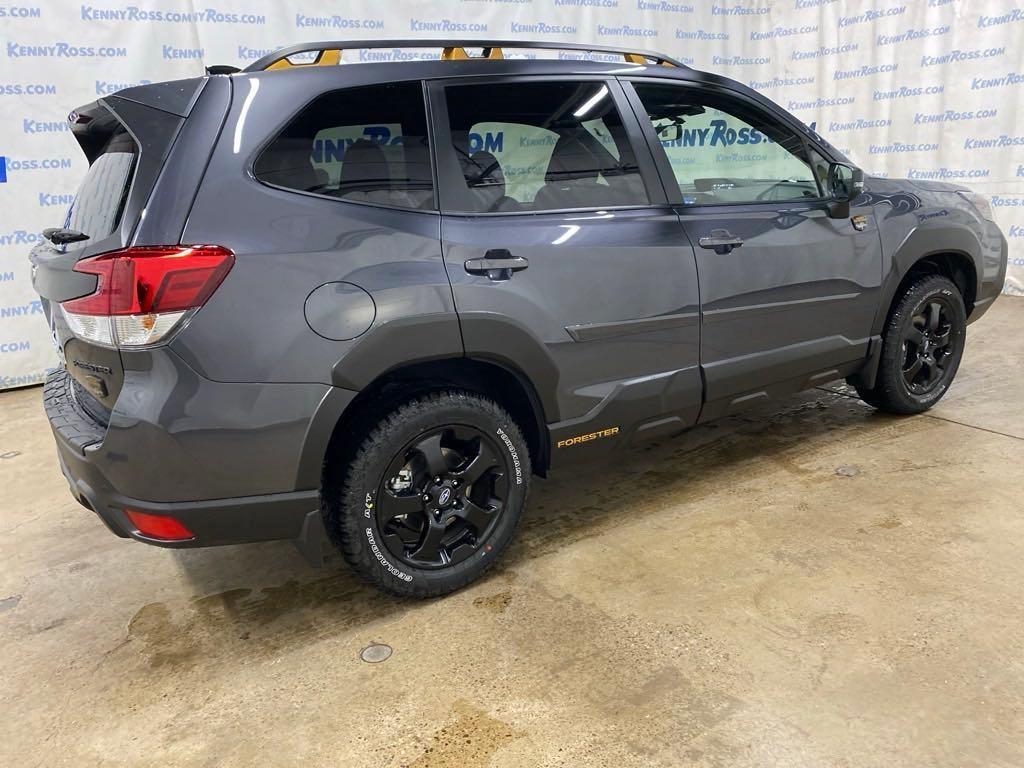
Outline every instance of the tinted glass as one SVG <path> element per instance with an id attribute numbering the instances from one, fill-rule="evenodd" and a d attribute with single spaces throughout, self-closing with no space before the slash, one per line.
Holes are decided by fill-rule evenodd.
<path id="1" fill-rule="evenodd" d="M 599 82 L 532 82 L 450 86 L 446 92 L 453 151 L 458 162 L 464 187 L 455 191 L 456 209 L 474 212 L 505 212 L 604 207 L 647 204 L 648 200 L 637 163 L 607 85 Z"/>
<path id="2" fill-rule="evenodd" d="M 343 200 L 418 209 L 434 208 L 434 199 L 424 105 L 421 84 L 414 82 L 339 90 L 324 94 L 302 110 L 261 154 L 253 169 L 258 180 L 276 186 L 338 198 Z"/>
<path id="3" fill-rule="evenodd" d="M 788 128 L 767 115 L 741 102 L 699 92 L 691 88 L 659 84 L 637 83 L 635 87 L 671 165 L 686 204 L 757 202 L 819 198 L 821 193 L 801 138 Z"/>
<path id="4" fill-rule="evenodd" d="M 89 242 L 83 241 L 68 248 L 84 247 L 111 234 L 119 224 L 137 155 L 137 147 L 131 136 L 120 125 L 114 131 L 92 163 L 78 190 L 68 215 L 66 227 L 85 233 L 91 238 Z"/>

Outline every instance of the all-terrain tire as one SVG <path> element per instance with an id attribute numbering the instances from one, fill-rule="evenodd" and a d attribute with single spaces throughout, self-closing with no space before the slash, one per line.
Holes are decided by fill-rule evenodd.
<path id="1" fill-rule="evenodd" d="M 926 275 L 912 282 L 898 298 L 883 333 L 880 361 L 875 384 L 871 389 L 857 386 L 858 395 L 870 406 L 895 414 L 916 414 L 928 410 L 945 394 L 953 380 L 961 360 L 966 338 L 966 312 L 962 296 L 953 281 L 939 275 Z M 924 349 L 924 360 L 938 360 L 938 371 L 933 382 L 917 383 L 910 374 Z M 937 329 L 929 329 L 929 322 L 933 311 L 938 313 Z M 942 346 L 943 332 L 948 328 L 948 341 Z M 917 369 L 928 371 L 926 363 Z M 924 330 L 924 342 L 914 341 L 921 338 Z M 917 378 L 925 378 L 923 371 Z"/>
<path id="2" fill-rule="evenodd" d="M 442 595 L 457 590 L 478 578 L 499 558 L 511 541 L 527 499 L 531 470 L 528 446 L 518 425 L 502 407 L 486 397 L 459 390 L 447 390 L 414 397 L 393 409 L 370 428 L 345 465 L 332 470 L 342 474 L 326 481 L 322 498 L 325 525 L 334 542 L 352 568 L 368 582 L 385 591 L 402 596 L 422 598 Z M 460 454 L 446 446 L 443 450 L 446 462 L 456 464 L 450 480 L 435 484 L 434 472 L 427 473 L 414 494 L 406 492 L 383 499 L 381 494 L 392 494 L 396 476 L 384 477 L 409 456 L 413 456 L 405 466 L 419 467 L 425 462 L 416 450 L 439 434 L 438 445 L 454 434 L 478 434 L 477 443 L 488 446 L 488 456 L 494 456 L 496 466 L 491 476 L 471 481 L 469 474 L 458 475 Z M 421 568 L 406 549 L 397 548 L 394 521 L 379 519 L 386 514 L 383 504 L 399 499 L 412 506 L 412 495 L 425 499 L 433 494 L 424 511 L 411 513 L 425 533 L 433 517 L 450 525 L 455 534 L 461 525 L 470 544 L 459 544 L 450 564 L 436 563 Z M 466 521 L 454 517 L 470 499 L 470 485 L 475 499 L 491 492 L 479 485 L 501 486 L 505 495 L 495 520 L 486 522 L 486 533 L 479 541 Z M 398 475 L 411 485 L 414 472 L 408 468 Z M 455 483 L 442 498 L 446 483 Z M 459 477 L 467 478 L 464 487 L 459 487 Z M 403 527 L 400 533 L 416 538 Z"/>

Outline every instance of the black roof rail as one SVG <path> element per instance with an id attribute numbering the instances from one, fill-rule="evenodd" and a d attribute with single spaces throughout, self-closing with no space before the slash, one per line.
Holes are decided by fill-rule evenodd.
<path id="1" fill-rule="evenodd" d="M 628 64 L 651 64 L 683 68 L 688 68 L 682 62 L 657 52 L 618 47 L 551 41 L 447 39 L 383 39 L 370 40 L 325 41 L 300 43 L 279 49 L 248 65 L 241 71 L 252 72 L 310 66 L 331 66 L 341 63 L 341 53 L 345 50 L 388 48 L 442 48 L 442 60 L 491 59 L 503 59 L 503 48 L 524 49 L 560 50 L 621 55 Z M 288 60 L 291 56 L 309 53 L 318 54 L 312 62 L 295 64 Z M 466 52 L 466 47 L 483 49 L 483 56 L 469 56 Z"/>

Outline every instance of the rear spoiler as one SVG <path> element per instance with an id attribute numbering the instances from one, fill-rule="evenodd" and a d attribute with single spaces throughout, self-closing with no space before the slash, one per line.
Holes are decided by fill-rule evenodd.
<path id="1" fill-rule="evenodd" d="M 69 127 L 91 164 L 105 143 L 110 133 L 119 121 L 116 113 L 123 110 L 117 106 L 119 101 L 130 102 L 154 109 L 181 118 L 188 117 L 206 82 L 206 78 L 190 78 L 190 79 L 134 86 L 118 91 L 114 94 L 76 108 L 68 116 Z"/>
<path id="2" fill-rule="evenodd" d="M 114 113 L 100 100 L 79 107 L 68 115 L 69 128 L 91 165 L 104 147 L 112 132 L 118 128 L 120 122 Z"/>

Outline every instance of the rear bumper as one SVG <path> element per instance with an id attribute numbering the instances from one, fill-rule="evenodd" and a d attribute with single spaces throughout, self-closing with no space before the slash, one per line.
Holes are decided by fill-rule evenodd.
<path id="1" fill-rule="evenodd" d="M 326 429 L 312 427 L 328 401 L 337 406 L 323 385 L 274 385 L 222 384 L 202 379 L 180 361 L 166 358 L 159 365 L 173 364 L 178 369 L 175 376 L 152 378 L 153 367 L 135 380 L 129 372 L 107 428 L 91 420 L 76 404 L 68 375 L 62 368 L 50 373 L 44 388 L 44 404 L 55 438 L 61 468 L 76 499 L 99 516 L 114 534 L 170 548 L 207 546 L 281 539 L 297 539 L 319 533 L 319 488 L 299 486 L 303 457 L 317 454 Z M 184 541 L 157 540 L 140 533 L 125 514 L 126 509 L 157 515 L 171 515 L 196 535 Z"/>
<path id="2" fill-rule="evenodd" d="M 58 454 L 62 470 L 73 496 L 84 506 L 97 514 L 112 532 L 119 536 L 169 548 L 183 548 L 243 543 L 280 539 L 296 539 L 302 534 L 307 515 L 319 511 L 319 491 L 304 491 L 189 502 L 151 502 L 125 496 L 115 491 L 88 458 L 67 449 L 58 437 Z M 193 539 L 169 541 L 147 537 L 135 529 L 125 513 L 126 508 L 151 514 L 173 516 L 196 535 Z"/>

